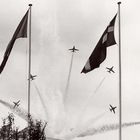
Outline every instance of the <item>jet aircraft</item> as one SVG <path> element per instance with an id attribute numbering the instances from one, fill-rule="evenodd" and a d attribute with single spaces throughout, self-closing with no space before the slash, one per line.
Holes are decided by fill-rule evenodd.
<path id="1" fill-rule="evenodd" d="M 18 107 L 20 104 L 19 105 L 20 101 L 20 100 L 16 102 L 12 102 L 14 103 L 14 107 L 12 108 Z"/>
<path id="2" fill-rule="evenodd" d="M 110 72 L 115 73 L 114 69 L 113 71 L 113 67 L 115 66 L 113 66 L 110 68 L 106 67 L 106 68 L 108 71 L 106 72 L 112 73 Z"/>
<path id="3" fill-rule="evenodd" d="M 75 46 L 72 47 L 74 48 L 68 49 L 71 50 L 73 52 L 79 51 L 79 50 L 75 48 Z"/>
<path id="4" fill-rule="evenodd" d="M 30 78 L 31 80 L 35 80 L 35 77 L 37 77 L 37 75 L 31 75 L 30 73 Z"/>
<path id="5" fill-rule="evenodd" d="M 112 113 L 112 110 L 115 115 L 115 109 L 118 107 L 115 106 L 114 108 L 112 105 L 108 105 L 111 107 L 109 108 Z"/>

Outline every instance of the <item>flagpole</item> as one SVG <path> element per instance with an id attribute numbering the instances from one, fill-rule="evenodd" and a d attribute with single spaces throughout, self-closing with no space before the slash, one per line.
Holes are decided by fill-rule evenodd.
<path id="1" fill-rule="evenodd" d="M 121 71 L 121 23 L 120 10 L 120 6 L 121 2 L 118 2 L 118 23 L 119 27 L 118 25 L 119 33 L 119 140 L 122 140 L 122 92 L 121 87 L 122 89 L 121 85 L 122 87 L 121 76 L 122 78 Z"/>
<path id="2" fill-rule="evenodd" d="M 29 18 L 29 56 L 28 60 L 29 58 L 28 72 L 28 124 L 29 126 L 30 116 L 30 92 L 31 88 L 30 90 L 31 80 L 30 76 L 31 74 L 31 10 L 32 4 L 29 4 L 30 9 L 29 7 L 30 12 L 28 13 L 30 13 Z"/>

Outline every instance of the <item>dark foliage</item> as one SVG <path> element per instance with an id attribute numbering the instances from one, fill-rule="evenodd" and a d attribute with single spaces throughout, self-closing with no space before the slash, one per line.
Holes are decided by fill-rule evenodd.
<path id="1" fill-rule="evenodd" d="M 9 114 L 8 117 L 4 118 L 3 120 L 3 124 L 1 128 L 0 129 L 0 139 L 3 140 L 46 140 L 46 137 L 44 131 L 47 124 L 46 122 L 45 125 L 40 121 L 36 120 L 37 121 L 33 121 L 33 120 L 30 116 L 29 123 L 28 127 L 24 128 L 23 130 L 19 131 L 17 127 L 15 127 L 14 120 L 14 116 L 13 114 Z"/>

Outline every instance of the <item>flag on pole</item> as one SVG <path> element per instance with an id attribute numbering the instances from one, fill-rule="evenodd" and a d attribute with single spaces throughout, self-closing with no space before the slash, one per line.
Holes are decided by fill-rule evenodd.
<path id="1" fill-rule="evenodd" d="M 2 72 L 5 66 L 10 54 L 16 39 L 21 38 L 26 38 L 27 36 L 27 31 L 28 17 L 28 10 L 26 13 L 19 24 L 14 34 L 7 47 L 4 55 L 3 60 L 0 66 L 0 74 Z"/>
<path id="2" fill-rule="evenodd" d="M 116 14 L 113 19 L 112 19 L 110 23 L 107 27 L 100 39 L 96 46 L 91 55 L 87 61 L 84 67 L 81 72 L 81 73 L 85 73 L 89 72 L 94 69 L 99 67 L 101 63 L 105 60 L 106 56 L 107 48 L 108 47 L 112 45 L 116 44 L 116 42 L 114 36 L 114 29 L 115 21 L 117 14 Z"/>

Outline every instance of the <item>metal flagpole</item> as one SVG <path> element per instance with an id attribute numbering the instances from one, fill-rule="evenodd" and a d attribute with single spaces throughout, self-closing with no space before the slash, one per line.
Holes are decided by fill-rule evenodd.
<path id="1" fill-rule="evenodd" d="M 121 75 L 122 77 L 121 72 L 121 25 L 120 10 L 120 6 L 121 2 L 118 2 L 118 23 L 119 27 L 118 25 L 119 33 L 119 140 L 122 140 L 122 95 L 121 91 L 122 93 L 121 86 L 122 86 L 121 81 Z"/>
<path id="2" fill-rule="evenodd" d="M 28 124 L 29 126 L 30 116 L 30 91 L 31 77 L 30 79 L 31 73 L 31 10 L 32 4 L 29 4 L 30 9 L 29 7 L 30 12 L 29 21 L 29 59 L 28 57 L 29 61 L 28 72 Z"/>

